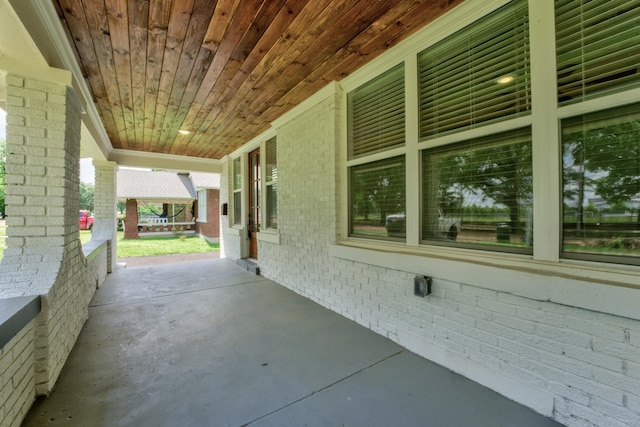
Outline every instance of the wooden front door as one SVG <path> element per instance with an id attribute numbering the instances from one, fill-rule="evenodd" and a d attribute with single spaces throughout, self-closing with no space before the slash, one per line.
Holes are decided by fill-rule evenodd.
<path id="1" fill-rule="evenodd" d="M 258 257 L 258 253 L 257 232 L 259 231 L 260 219 L 260 150 L 256 149 L 249 154 L 249 213 L 248 224 L 250 244 L 249 247 L 249 257 L 257 259 Z"/>

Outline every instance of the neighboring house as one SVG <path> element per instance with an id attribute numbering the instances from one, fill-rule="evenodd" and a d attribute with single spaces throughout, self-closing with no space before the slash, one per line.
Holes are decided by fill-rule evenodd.
<path id="1" fill-rule="evenodd" d="M 219 178 L 218 174 L 157 171 L 151 171 L 128 169 L 119 169 L 117 180 L 117 196 L 119 201 L 126 202 L 126 213 L 124 224 L 125 238 L 137 238 L 161 233 L 168 234 L 179 232 L 185 234 L 197 234 L 209 241 L 219 241 Z M 146 215 L 139 215 L 139 207 L 147 206 Z"/>

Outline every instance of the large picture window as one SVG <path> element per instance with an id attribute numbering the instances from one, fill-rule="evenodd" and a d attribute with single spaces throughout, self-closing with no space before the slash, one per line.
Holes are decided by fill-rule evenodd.
<path id="1" fill-rule="evenodd" d="M 504 133 L 432 150 L 424 150 L 422 157 L 422 187 L 423 191 L 422 216 L 422 238 L 425 243 L 452 244 L 460 246 L 472 246 L 505 251 L 532 252 L 532 147 L 530 130 L 526 129 Z"/>
<path id="2" fill-rule="evenodd" d="M 640 103 L 628 106 L 587 114 L 562 121 L 563 173 L 563 248 L 565 257 L 583 258 L 606 261 L 613 261 L 612 256 L 627 257 L 627 262 L 640 264 Z"/>
<path id="3" fill-rule="evenodd" d="M 396 157 L 352 167 L 350 171 L 350 197 L 351 215 L 350 222 L 351 226 L 350 235 L 359 237 L 394 238 L 406 238 L 405 207 L 405 162 L 404 157 Z"/>
<path id="4" fill-rule="evenodd" d="M 527 1 L 515 1 L 461 31 L 420 53 L 418 58 L 420 137 L 426 139 L 528 114 L 531 107 Z"/>
<path id="5" fill-rule="evenodd" d="M 431 41 L 419 51 L 408 52 L 406 60 L 347 94 L 347 137 L 346 164 L 348 179 L 348 236 L 403 242 L 408 246 L 430 251 L 442 246 L 524 254 L 545 262 L 566 258 L 640 265 L 640 81 L 640 3 L 623 0 L 558 0 L 551 2 L 512 0 L 444 38 Z M 544 35 L 555 31 L 555 40 Z M 529 11 L 538 18 L 530 21 Z M 534 229 L 538 244 L 534 246 Z"/>

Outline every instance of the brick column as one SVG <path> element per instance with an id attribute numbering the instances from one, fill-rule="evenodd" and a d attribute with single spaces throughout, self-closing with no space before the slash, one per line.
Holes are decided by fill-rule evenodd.
<path id="1" fill-rule="evenodd" d="M 107 258 L 107 270 L 110 274 L 115 267 L 117 259 L 117 197 L 116 193 L 117 183 L 117 173 L 118 167 L 116 162 L 94 160 L 95 176 L 94 213 L 95 220 L 92 233 L 92 240 L 106 240 L 108 245 Z"/>
<path id="2" fill-rule="evenodd" d="M 126 211 L 124 239 L 135 239 L 139 238 L 138 229 L 138 222 L 137 199 L 127 199 L 125 209 Z"/>
<path id="3" fill-rule="evenodd" d="M 42 309 L 37 319 L 35 353 L 35 373 L 34 378 L 36 394 L 46 394 L 51 390 L 84 323 L 88 317 L 87 302 L 95 290 L 95 286 L 88 285 L 85 260 L 79 239 L 78 215 L 79 203 L 79 165 L 81 124 L 80 119 L 81 105 L 71 88 L 71 74 L 60 70 L 48 69 L 39 74 L 38 79 L 9 73 L 6 77 L 7 95 L 7 141 L 6 178 L 7 228 L 6 249 L 0 267 L 0 297 L 41 295 Z M 42 80 L 50 76 L 52 81 Z"/>
<path id="4" fill-rule="evenodd" d="M 197 202 L 186 202 L 185 205 L 185 211 L 184 209 L 185 215 L 185 222 L 189 222 L 193 221 L 194 217 L 193 212 L 195 210 L 195 206 L 197 206 Z M 190 226 L 185 226 L 185 230 L 186 229 L 190 228 Z M 198 227 L 193 227 L 196 228 Z"/>

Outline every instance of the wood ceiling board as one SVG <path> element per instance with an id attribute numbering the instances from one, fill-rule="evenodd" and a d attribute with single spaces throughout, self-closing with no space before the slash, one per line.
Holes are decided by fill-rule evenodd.
<path id="1" fill-rule="evenodd" d="M 150 3 L 149 10 L 149 30 L 147 48 L 147 58 L 145 80 L 145 102 L 143 151 L 149 152 L 153 152 L 153 132 L 155 124 L 155 113 L 156 109 L 158 92 L 161 78 L 165 44 L 169 25 L 171 6 L 172 0 L 155 0 Z"/>
<path id="2" fill-rule="evenodd" d="M 107 19 L 108 29 L 110 35 L 114 68 L 116 72 L 117 87 L 120 98 L 120 104 L 125 125 L 126 143 L 128 147 L 130 144 L 135 147 L 135 123 L 133 115 L 132 89 L 131 76 L 130 43 L 129 27 L 128 20 L 128 8 L 126 0 L 105 0 L 105 15 Z"/>
<path id="3" fill-rule="evenodd" d="M 94 101 L 97 105 L 101 118 L 106 129 L 115 129 L 116 126 L 115 121 L 106 90 L 92 37 L 91 37 L 88 23 L 85 14 L 84 9 L 78 0 L 62 0 L 58 3 L 56 3 L 59 16 L 64 19 L 67 24 L 64 28 L 69 38 L 73 43 L 75 55 L 79 60 L 81 69 L 91 90 Z"/>
<path id="4" fill-rule="evenodd" d="M 280 89 L 274 93 L 264 92 L 251 101 L 248 108 L 251 112 L 260 115 L 268 108 L 271 103 L 275 103 L 297 84 L 298 79 L 306 77 L 306 73 L 331 61 L 327 54 L 341 45 L 344 40 L 352 38 L 354 33 L 358 33 L 364 25 L 353 25 L 367 8 L 355 1 L 341 3 L 337 5 L 333 4 L 325 9 L 317 21 L 325 22 L 325 26 L 319 25 L 323 30 L 312 31 L 304 33 L 294 47 L 285 53 L 274 67 L 275 73 L 266 73 L 258 83 L 265 86 L 275 85 Z M 384 2 L 376 2 L 375 4 L 386 3 Z"/>
<path id="5" fill-rule="evenodd" d="M 203 41 L 203 46 L 213 51 L 217 51 L 223 40 L 233 17 L 237 11 L 240 0 L 218 0 L 213 17 L 210 23 Z"/>
<path id="6" fill-rule="evenodd" d="M 75 13 L 79 14 L 84 7 L 84 15 L 87 21 L 88 34 L 83 35 L 93 40 L 93 46 L 97 60 L 99 74 L 94 76 L 90 74 L 89 79 L 102 79 L 105 89 L 105 95 L 113 116 L 115 127 L 106 131 L 114 147 L 121 148 L 126 148 L 127 137 L 124 117 L 118 84 L 108 21 L 105 13 L 104 2 L 100 1 L 84 1 L 74 0 Z"/>
<path id="7" fill-rule="evenodd" d="M 228 113 L 215 116 L 208 115 L 199 123 L 194 121 L 194 125 L 199 125 L 197 134 L 194 138 L 197 142 L 201 140 L 212 140 L 217 143 L 228 142 L 228 138 L 214 136 L 214 130 L 225 124 L 230 124 L 230 120 L 238 117 L 238 112 L 234 110 L 244 101 L 251 91 L 251 87 L 278 87 L 274 82 L 280 75 L 284 66 L 291 61 L 287 58 L 297 55 L 301 45 L 307 41 L 311 36 L 307 34 L 312 22 L 327 20 L 321 16 L 330 15 L 336 11 L 336 6 L 329 8 L 326 0 L 310 1 L 291 22 L 289 26 L 276 41 L 268 53 L 251 74 L 256 77 L 251 81 L 251 85 L 247 85 L 245 90 L 241 87 L 235 91 L 234 101 L 225 108 Z M 220 92 L 213 89 L 206 101 L 205 105 L 219 102 Z M 237 148 L 235 144 L 230 146 L 233 150 Z M 251 94 L 262 93 L 265 91 L 258 91 Z M 257 98 L 253 98 L 249 103 Z"/>
<path id="8" fill-rule="evenodd" d="M 144 150 L 145 109 L 146 85 L 147 47 L 149 28 L 149 1 L 132 0 L 128 0 L 128 4 L 130 44 L 131 78 L 133 115 L 134 127 L 134 136 L 137 150 Z"/>
<path id="9" fill-rule="evenodd" d="M 52 0 L 56 6 L 87 80 L 113 147 L 152 153 L 163 153 L 220 158 L 270 127 L 270 123 L 326 85 L 351 73 L 461 1 L 431 0 L 178 0 Z M 176 133 L 182 127 L 194 132 L 187 136 Z"/>
<path id="10" fill-rule="evenodd" d="M 182 1 L 174 1 L 171 8 L 171 12 L 165 45 L 164 54 L 162 62 L 162 69 L 158 89 L 152 136 L 153 144 L 153 151 L 162 153 L 162 141 L 169 129 L 165 127 L 165 121 L 169 108 L 169 104 L 175 80 L 179 78 L 177 73 L 190 21 L 195 0 L 186 0 Z"/>
<path id="11" fill-rule="evenodd" d="M 169 152 L 171 147 L 168 147 L 178 134 L 177 132 L 182 126 L 186 112 L 191 104 L 213 58 L 212 52 L 208 49 L 202 48 L 201 44 L 214 11 L 215 4 L 207 0 L 196 0 L 193 7 L 193 11 L 185 38 L 180 58 L 168 103 L 168 107 L 162 127 L 164 132 L 158 143 L 158 152 Z"/>
<path id="12" fill-rule="evenodd" d="M 252 52 L 243 62 L 239 70 L 221 96 L 221 101 L 230 103 L 235 96 L 240 95 L 239 100 L 244 99 L 249 92 L 258 90 L 254 85 L 260 79 L 261 73 L 255 71 L 257 67 L 276 44 L 279 38 L 282 37 L 283 32 L 298 15 L 306 3 L 306 1 L 300 0 L 289 0 L 280 10 L 255 46 Z"/>
<path id="13" fill-rule="evenodd" d="M 238 44 L 234 52 L 232 53 L 231 58 L 240 62 L 245 61 L 253 52 L 254 48 L 262 37 L 273 21 L 282 9 L 286 0 L 270 0 L 264 2 L 261 7 L 257 12 L 255 17 L 250 24 L 245 34 Z"/>
<path id="14" fill-rule="evenodd" d="M 188 121 L 192 130 L 198 134 L 203 131 L 203 128 L 209 127 L 205 124 L 212 115 L 217 115 L 214 106 L 218 105 L 218 92 L 212 90 L 219 81 L 223 86 L 229 82 L 220 78 L 227 67 L 232 68 L 224 75 L 227 76 L 232 73 L 238 62 L 231 59 L 231 56 L 243 38 L 249 27 L 252 21 L 260 9 L 262 2 L 256 1 L 247 1 L 242 4 L 242 12 L 234 15 L 223 40 L 220 43 L 213 61 L 194 100 L 195 103 L 200 106 L 200 111 L 191 110 L 191 116 Z M 197 138 L 194 142 L 198 143 Z"/>
<path id="15" fill-rule="evenodd" d="M 96 55 L 92 39 L 89 35 L 89 31 L 83 8 L 79 7 L 74 10 L 70 5 L 71 1 L 64 1 L 55 4 L 59 17 L 69 23 L 69 26 L 64 26 L 65 32 L 70 43 L 75 49 L 72 49 L 81 69 L 86 82 L 92 93 L 93 101 L 97 106 L 97 111 L 103 124 L 106 129 L 115 129 L 115 124 L 113 114 L 108 101 L 106 91 Z M 69 31 L 71 27 L 74 31 Z"/>

